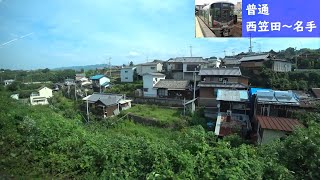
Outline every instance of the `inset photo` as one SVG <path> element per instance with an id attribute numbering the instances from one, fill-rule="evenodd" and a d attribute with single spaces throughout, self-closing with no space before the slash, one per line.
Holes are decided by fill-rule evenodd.
<path id="1" fill-rule="evenodd" d="M 242 0 L 195 0 L 195 37 L 199 38 L 226 37 L 242 37 Z"/>

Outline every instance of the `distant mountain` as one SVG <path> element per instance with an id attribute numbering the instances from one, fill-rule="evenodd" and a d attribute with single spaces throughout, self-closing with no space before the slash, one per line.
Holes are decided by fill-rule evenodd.
<path id="1" fill-rule="evenodd" d="M 62 70 L 69 69 L 76 70 L 78 71 L 82 69 L 87 70 L 94 70 L 98 68 L 109 68 L 109 65 L 107 64 L 97 64 L 95 65 L 76 66 L 64 67 L 56 68 L 52 69 L 55 70 Z"/>

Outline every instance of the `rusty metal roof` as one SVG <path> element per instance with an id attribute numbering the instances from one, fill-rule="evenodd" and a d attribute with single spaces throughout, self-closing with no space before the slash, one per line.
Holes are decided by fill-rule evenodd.
<path id="1" fill-rule="evenodd" d="M 256 116 L 256 118 L 260 125 L 262 129 L 267 129 L 284 131 L 289 132 L 293 131 L 295 127 L 303 127 L 303 125 L 296 119 L 292 119 L 279 117 L 261 116 Z"/>
<path id="2" fill-rule="evenodd" d="M 316 98 L 320 98 L 320 88 L 312 88 L 312 91 L 316 97 Z"/>

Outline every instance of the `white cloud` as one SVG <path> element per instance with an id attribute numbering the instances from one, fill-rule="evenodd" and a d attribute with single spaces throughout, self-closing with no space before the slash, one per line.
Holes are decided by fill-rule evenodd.
<path id="1" fill-rule="evenodd" d="M 130 51 L 129 54 L 130 57 L 136 57 L 141 55 L 139 53 L 134 51 Z"/>

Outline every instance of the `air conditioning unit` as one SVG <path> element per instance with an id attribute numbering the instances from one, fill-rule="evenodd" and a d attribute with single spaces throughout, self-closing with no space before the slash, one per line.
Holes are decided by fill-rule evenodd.
<path id="1" fill-rule="evenodd" d="M 226 112 L 227 116 L 231 116 L 232 115 L 232 111 L 231 110 L 227 110 L 227 114 Z"/>
<path id="2" fill-rule="evenodd" d="M 226 84 L 228 82 L 225 80 L 223 80 L 223 84 Z"/>
<path id="3" fill-rule="evenodd" d="M 223 80 L 223 78 L 219 78 L 219 82 L 222 82 Z"/>

